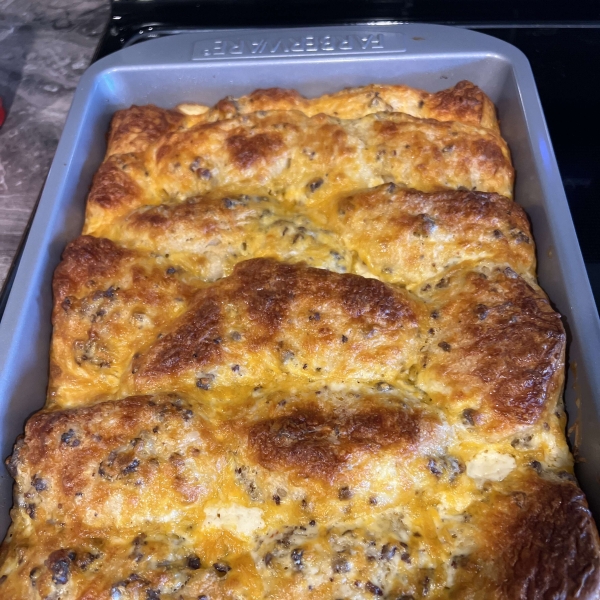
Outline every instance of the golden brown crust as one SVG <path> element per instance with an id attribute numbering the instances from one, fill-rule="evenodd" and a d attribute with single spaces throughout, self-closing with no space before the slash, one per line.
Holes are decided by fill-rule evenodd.
<path id="1" fill-rule="evenodd" d="M 241 133 L 242 134 L 232 135 L 226 139 L 226 147 L 232 163 L 241 170 L 250 168 L 260 161 L 268 162 L 271 157 L 276 156 L 278 152 L 283 148 L 283 142 L 280 136 L 275 134 L 260 133 L 256 135 L 248 135 Z"/>
<path id="2" fill-rule="evenodd" d="M 215 107 L 219 112 L 232 111 L 232 104 L 235 112 L 231 115 L 257 111 L 262 110 L 285 110 L 302 109 L 307 103 L 306 99 L 295 90 L 276 88 L 256 89 L 246 97 L 234 100 L 227 98 L 219 102 Z"/>
<path id="3" fill-rule="evenodd" d="M 376 280 L 311 268 L 301 264 L 285 264 L 266 259 L 255 259 L 237 264 L 231 276 L 198 293 L 189 311 L 144 352 L 139 353 L 133 362 L 135 389 L 168 389 L 177 378 L 177 385 L 196 385 L 199 389 L 237 384 L 255 385 L 278 373 L 337 378 L 354 377 L 371 379 L 392 376 L 395 369 L 407 368 L 419 342 L 413 338 L 418 326 L 418 306 L 413 298 Z M 376 352 L 381 363 L 374 371 L 370 365 Z"/>
<path id="4" fill-rule="evenodd" d="M 118 111 L 114 114 L 109 132 L 107 156 L 122 154 L 143 152 L 167 132 L 177 127 L 183 120 L 183 116 L 176 111 L 168 110 L 151 105 L 139 106 L 134 105 L 128 109 Z"/>
<path id="5" fill-rule="evenodd" d="M 508 531 L 501 525 L 504 536 L 498 549 L 502 548 L 503 568 L 498 574 L 500 585 L 500 597 L 533 599 L 560 598 L 596 598 L 600 582 L 600 546 L 597 533 L 583 493 L 571 482 L 556 484 L 541 480 L 527 496 L 529 500 L 517 513 Z"/>
<path id="6" fill-rule="evenodd" d="M 123 249 L 107 239 L 82 236 L 68 246 L 56 271 L 54 281 L 53 335 L 50 362 L 49 400 L 69 405 L 71 401 L 82 402 L 84 398 L 92 399 L 115 391 L 132 355 L 139 346 L 156 337 L 162 327 L 186 308 L 194 290 L 185 280 L 185 274 L 175 269 L 168 260 L 146 260 L 137 252 Z"/>
<path id="7" fill-rule="evenodd" d="M 117 216 L 125 214 L 134 207 L 147 202 L 152 192 L 148 189 L 149 174 L 139 156 L 134 154 L 111 155 L 100 167 L 93 180 L 86 208 L 86 222 L 101 219 L 103 215 L 110 214 Z"/>
<path id="8" fill-rule="evenodd" d="M 165 451 L 153 447 L 153 439 L 165 439 L 176 432 L 183 436 L 186 430 L 194 427 L 196 447 L 210 449 L 212 442 L 201 418 L 195 417 L 189 404 L 176 396 L 161 398 L 140 396 L 78 409 L 37 414 L 28 421 L 25 433 L 25 443 L 10 459 L 11 471 L 18 476 L 19 468 L 23 465 L 33 483 L 23 482 L 31 492 L 28 497 L 28 513 L 31 520 L 53 520 L 64 523 L 79 523 L 91 527 L 104 527 L 116 516 L 110 514 L 111 494 L 122 493 L 133 499 L 139 511 L 152 509 L 150 504 L 143 502 L 143 490 L 135 487 L 145 487 L 158 477 L 166 478 L 164 482 L 171 489 L 180 489 L 179 501 L 183 503 L 194 501 L 189 497 L 189 490 L 182 489 L 183 475 L 167 461 L 161 468 L 153 457 L 162 456 Z M 77 498 L 84 496 L 95 505 L 95 516 L 78 506 Z"/>
<path id="9" fill-rule="evenodd" d="M 546 299 L 508 268 L 485 273 L 456 268 L 417 290 L 427 304 L 407 293 L 372 279 L 261 259 L 238 263 L 231 276 L 200 290 L 185 283 L 185 274 L 172 267 L 158 269 L 131 250 L 123 266 L 120 253 L 113 264 L 108 251 L 94 262 L 90 251 L 114 247 L 105 241 L 85 237 L 66 252 L 66 260 L 58 271 L 60 286 L 65 288 L 65 273 L 77 274 L 69 283 L 69 297 L 58 293 L 54 324 L 69 323 L 70 337 L 55 335 L 52 363 L 59 367 L 52 380 L 64 402 L 70 395 L 65 380 L 73 365 L 93 379 L 104 373 L 108 392 L 132 377 L 128 390 L 179 389 L 193 390 L 232 385 L 256 385 L 277 373 L 298 376 L 395 380 L 404 372 L 416 369 L 418 385 L 457 416 L 467 410 L 478 425 L 498 436 L 535 423 L 554 407 L 563 381 L 559 369 L 564 351 L 564 333 L 558 316 L 552 311 Z M 178 319 L 170 319 L 159 309 L 169 306 Z M 369 366 L 375 354 L 381 364 L 376 370 Z M 84 245 L 87 255 L 73 249 Z M 117 338 L 126 331 L 130 332 L 122 341 Z"/>
<path id="10" fill-rule="evenodd" d="M 131 257 L 132 253 L 106 239 L 89 236 L 81 236 L 68 244 L 63 253 L 61 262 L 55 272 L 53 282 L 53 289 L 55 304 L 62 304 L 67 297 L 74 294 L 82 287 L 92 287 L 96 284 L 96 280 L 102 280 L 113 277 L 117 273 L 122 262 Z"/>
<path id="11" fill-rule="evenodd" d="M 202 193 L 218 186 L 227 186 L 229 179 L 235 176 L 238 184 L 253 185 L 263 183 L 265 178 L 271 179 L 271 186 L 294 185 L 295 194 L 310 192 L 310 183 L 320 177 L 324 180 L 315 195 L 323 194 L 330 185 L 344 185 L 345 190 L 357 187 L 387 174 L 398 182 L 427 191 L 461 186 L 511 195 L 512 171 L 508 150 L 500 138 L 486 130 L 458 123 L 443 123 L 433 120 L 421 120 L 402 114 L 374 114 L 355 121 L 341 121 L 321 114 L 310 118 L 298 112 L 273 111 L 264 113 L 254 113 L 233 119 L 195 127 L 172 134 L 156 149 L 156 176 L 164 178 L 166 190 L 170 190 L 170 178 L 175 175 L 181 180 L 179 190 L 194 189 L 195 193 Z M 341 173 L 348 183 L 336 182 L 332 169 Z M 370 170 L 363 174 L 353 172 L 358 163 Z M 186 168 L 194 163 L 201 156 L 201 170 Z"/>
<path id="12" fill-rule="evenodd" d="M 344 121 L 321 114 L 309 117 L 298 111 L 271 111 L 246 114 L 227 120 L 199 124 L 187 123 L 164 133 L 144 153 L 112 155 L 106 165 L 116 177 L 113 186 L 99 175 L 90 193 L 85 232 L 95 234 L 100 227 L 129 210 L 148 204 L 158 204 L 170 197 L 178 201 L 217 190 L 231 193 L 276 196 L 280 201 L 310 206 L 329 205 L 341 194 L 391 181 L 425 191 L 464 188 L 498 193 L 508 197 L 512 195 L 513 171 L 507 146 L 498 135 L 487 129 L 457 122 L 442 122 L 431 119 L 419 119 L 400 113 L 376 113 L 359 119 Z M 117 178 L 117 168 L 127 168 Z"/>
<path id="13" fill-rule="evenodd" d="M 118 209 L 124 206 L 126 207 L 133 203 L 141 191 L 132 179 L 120 169 L 118 158 L 111 158 L 103 163 L 94 177 L 88 201 L 92 204 L 96 204 L 105 210 Z"/>
<path id="14" fill-rule="evenodd" d="M 415 286 L 450 268 L 454 264 L 470 261 L 505 263 L 518 273 L 535 280 L 535 252 L 528 220 L 522 208 L 506 198 L 495 194 L 465 191 L 447 191 L 427 194 L 414 190 L 401 189 L 393 185 L 386 185 L 342 199 L 338 204 L 339 232 L 346 244 L 357 251 L 368 267 L 382 279 Z"/>
<path id="15" fill-rule="evenodd" d="M 414 519 L 441 489 L 470 490 L 473 501 L 454 516 L 446 514 L 438 524 L 441 541 L 448 526 L 461 543 L 444 558 L 453 575 L 453 591 L 462 598 L 500 599 L 595 598 L 599 575 L 599 540 L 582 494 L 568 474 L 541 473 L 531 467 L 484 491 L 471 487 L 463 466 L 450 456 L 432 458 L 444 440 L 437 418 L 401 404 L 393 392 L 334 394 L 322 388 L 323 398 L 307 390 L 304 397 L 289 398 L 289 408 L 277 401 L 281 394 L 253 398 L 255 407 L 242 417 L 236 414 L 208 417 L 203 408 L 175 395 L 134 397 L 74 410 L 37 413 L 27 425 L 25 436 L 9 463 L 18 485 L 13 520 L 22 524 L 12 544 L 23 560 L 14 570 L 26 581 L 35 569 L 36 590 L 84 598 L 86 589 L 97 589 L 92 598 L 110 597 L 111 590 L 132 591 L 135 582 L 143 595 L 152 590 L 167 597 L 180 573 L 188 583 L 178 593 L 190 600 L 211 588 L 216 598 L 227 598 L 229 590 L 245 590 L 258 596 L 296 591 L 298 582 L 280 577 L 287 565 L 302 564 L 312 582 L 312 568 L 324 569 L 333 577 L 315 586 L 321 599 L 344 590 L 345 575 L 361 582 L 366 598 L 376 587 L 391 593 L 421 593 L 426 581 L 431 597 L 448 598 L 444 566 L 424 569 L 415 562 L 422 552 L 445 552 L 435 546 L 425 523 Z M 190 524 L 201 522 L 216 500 L 217 483 L 230 500 L 263 513 L 257 555 L 244 554 L 241 530 L 207 529 L 203 543 L 194 545 L 190 539 Z M 431 472 L 416 502 L 405 496 L 401 518 L 389 510 L 381 487 L 360 489 L 382 470 L 414 486 L 422 469 Z M 166 538 L 148 517 L 159 510 L 175 535 Z M 47 535 L 28 545 L 25 530 L 43 521 Z M 6 598 L 22 597 L 17 579 L 12 577 L 3 583 Z M 380 576 L 396 568 L 402 579 L 387 581 Z M 352 515 L 347 525 L 336 524 L 349 509 Z M 226 565 L 226 578 L 213 567 L 217 563 Z M 319 503 L 307 502 L 320 488 Z M 231 505 L 219 499 L 224 516 Z M 371 518 L 365 532 L 360 522 Z M 235 455 L 233 462 L 221 458 Z"/>
<path id="16" fill-rule="evenodd" d="M 527 218 L 520 206 L 501 196 L 479 192 L 449 191 L 428 194 L 387 184 L 340 199 L 337 205 L 310 208 L 305 212 L 297 208 L 287 209 L 278 200 L 264 196 L 235 195 L 194 197 L 183 203 L 144 207 L 110 223 L 98 232 L 128 247 L 169 256 L 184 268 L 209 281 L 230 273 L 237 262 L 252 257 L 269 256 L 283 261 L 299 255 L 312 266 L 337 271 L 352 271 L 352 254 L 356 252 L 369 270 L 385 281 L 416 287 L 421 282 L 442 273 L 457 263 L 472 260 L 506 264 L 529 281 L 535 281 L 535 250 Z"/>
<path id="17" fill-rule="evenodd" d="M 221 343 L 223 332 L 222 322 L 223 318 L 218 302 L 209 299 L 187 313 L 183 321 L 173 332 L 161 337 L 160 341 L 154 344 L 147 355 L 139 355 L 135 358 L 132 372 L 136 374 L 137 379 L 152 379 L 172 375 L 179 375 L 187 369 L 194 367 L 199 368 L 219 362 L 222 356 Z"/>
<path id="18" fill-rule="evenodd" d="M 367 409 L 337 419 L 309 406 L 282 417 L 261 421 L 252 426 L 249 432 L 249 445 L 260 465 L 271 470 L 292 469 L 304 477 L 319 477 L 331 480 L 332 476 L 348 466 L 349 462 L 360 452 L 376 453 L 384 448 L 398 447 L 400 454 L 415 451 L 424 423 L 419 412 L 411 412 L 401 409 Z"/>
<path id="19" fill-rule="evenodd" d="M 213 281 L 230 273 L 236 263 L 252 257 L 270 257 L 285 261 L 293 260 L 300 255 L 309 265 L 340 272 L 351 271 L 353 259 L 352 254 L 329 228 L 318 224 L 306 214 L 285 210 L 279 201 L 263 196 L 232 195 L 224 197 L 194 197 L 181 204 L 166 204 L 141 208 L 104 226 L 97 232 L 129 248 L 168 257 L 173 263 L 206 281 Z"/>
<path id="20" fill-rule="evenodd" d="M 600 582 L 599 538 L 584 495 L 574 482 L 568 479 L 544 479 L 531 470 L 530 474 L 512 483 L 508 492 L 495 492 L 490 499 L 490 506 L 474 517 L 487 533 L 485 546 L 473 556 L 465 574 L 477 570 L 483 575 L 479 583 L 482 587 L 487 598 L 502 599 L 546 600 L 563 598 L 597 599 Z M 465 591 L 464 597 L 473 597 L 473 591 Z"/>
<path id="21" fill-rule="evenodd" d="M 111 515 L 112 502 L 117 497 L 125 498 L 136 508 L 129 524 L 124 520 L 117 526 L 134 529 L 152 514 L 154 500 L 147 491 L 160 482 L 171 495 L 161 501 L 183 510 L 199 511 L 192 503 L 206 501 L 213 492 L 205 486 L 217 476 L 223 454 L 236 447 L 243 457 L 257 456 L 259 465 L 268 471 L 299 473 L 301 482 L 308 477 L 321 477 L 331 484 L 337 479 L 349 479 L 343 472 L 351 464 L 363 472 L 360 462 L 366 453 L 370 462 L 384 460 L 386 453 L 401 461 L 410 459 L 418 449 L 441 439 L 439 418 L 405 406 L 395 406 L 383 395 L 374 391 L 361 397 L 363 405 L 357 409 L 349 402 L 337 409 L 300 397 L 287 412 L 282 406 L 277 417 L 268 416 L 268 407 L 264 404 L 248 414 L 230 420 L 217 417 L 208 422 L 205 410 L 179 395 L 137 396 L 81 408 L 38 413 L 28 421 L 23 442 L 8 460 L 10 470 L 26 494 L 25 512 L 31 521 L 51 520 L 75 527 L 97 528 L 110 527 L 117 515 Z M 79 500 L 82 496 L 94 504 L 93 514 Z M 227 477 L 236 475 L 235 469 L 227 469 Z M 227 436 L 232 431 L 239 433 L 238 437 Z"/>
<path id="22" fill-rule="evenodd" d="M 213 109 L 200 111 L 200 120 L 207 122 L 231 118 L 241 115 L 259 111 L 282 110 L 299 110 L 310 116 L 321 113 L 345 119 L 354 119 L 378 112 L 402 112 L 418 118 L 432 118 L 441 121 L 454 121 L 479 126 L 499 132 L 499 128 L 494 105 L 481 89 L 467 81 L 461 81 L 453 87 L 433 94 L 405 86 L 383 85 L 372 85 L 342 90 L 333 94 L 311 99 L 306 98 L 294 90 L 277 88 L 259 89 L 246 96 L 238 98 L 227 97 L 216 104 Z M 186 114 L 198 114 L 193 105 L 182 105 L 181 110 Z"/>
<path id="23" fill-rule="evenodd" d="M 600 546 L 595 526 L 573 475 L 562 406 L 565 335 L 559 318 L 536 283 L 534 247 L 526 214 L 511 201 L 513 170 L 490 100 L 474 85 L 463 81 L 452 89 L 433 94 L 400 86 L 365 86 L 310 101 L 290 90 L 260 90 L 239 99 L 226 98 L 214 108 L 187 106 L 178 113 L 153 107 L 133 107 L 114 116 L 107 159 L 94 180 L 87 207 L 85 235 L 70 243 L 56 272 L 48 403 L 30 420 L 7 465 L 16 482 L 12 527 L 0 551 L 0 597 L 4 600 L 214 600 L 370 598 L 492 600 L 597 598 L 600 587 Z"/>
<path id="24" fill-rule="evenodd" d="M 497 269 L 489 273 L 463 270 L 424 285 L 421 292 L 433 300 L 435 307 L 430 316 L 431 336 L 419 376 L 420 385 L 432 395 L 443 394 L 444 402 L 456 404 L 456 410 L 471 410 L 471 418 L 494 435 L 511 428 L 534 424 L 548 409 L 553 410 L 557 396 L 562 388 L 563 374 L 560 367 L 564 359 L 565 335 L 559 315 L 553 311 L 545 296 L 532 288 L 509 268 Z"/>
<path id="25" fill-rule="evenodd" d="M 495 107 L 488 97 L 479 88 L 468 81 L 461 81 L 452 88 L 440 91 L 430 96 L 427 106 L 429 116 L 442 121 L 452 120 L 479 125 L 487 128 L 498 130 Z"/>
<path id="26" fill-rule="evenodd" d="M 276 564 L 271 575 L 258 582 L 253 558 L 238 537 L 246 538 L 242 524 L 225 532 L 205 523 L 202 528 L 213 532 L 198 545 L 189 536 L 220 501 L 224 517 L 232 502 L 241 510 L 246 505 L 264 516 L 260 528 L 268 540 L 293 527 L 319 533 L 314 518 L 325 524 L 327 515 L 341 515 L 355 501 L 370 511 L 376 510 L 368 503 L 369 491 L 358 486 L 375 464 L 402 479 L 429 427 L 434 447 L 442 439 L 431 426 L 433 417 L 422 418 L 415 412 L 403 418 L 401 408 L 393 408 L 394 394 L 373 392 L 363 397 L 355 392 L 313 401 L 300 397 L 292 409 L 295 414 L 327 414 L 342 427 L 346 465 L 352 464 L 354 473 L 339 473 L 325 482 L 250 466 L 254 450 L 246 440 L 257 428 L 264 431 L 265 416 L 284 408 L 262 399 L 246 417 L 222 420 L 215 412 L 209 421 L 202 408 L 177 395 L 133 397 L 73 410 L 37 413 L 28 424 L 22 444 L 9 463 L 19 486 L 12 518 L 23 525 L 12 542 L 18 554 L 27 559 L 15 566 L 15 573 L 25 581 L 35 568 L 35 590 L 43 594 L 63 593 L 80 599 L 91 584 L 98 594 L 131 591 L 129 584 L 138 582 L 142 595 L 153 589 L 165 595 L 184 577 L 186 589 L 175 588 L 188 600 L 211 588 L 216 598 L 226 598 L 230 588 L 260 594 L 265 585 L 277 584 Z M 46 533 L 29 545 L 23 533 L 41 522 Z M 159 510 L 174 533 L 165 537 L 153 517 Z M 3 590 L 7 598 L 17 597 L 18 579 L 10 578 Z M 321 507 L 305 501 L 318 493 L 325 501 Z M 406 430 L 404 435 L 394 430 L 393 423 L 402 423 Z M 219 498 L 219 488 L 227 491 L 227 502 Z M 307 468 L 303 460 L 290 471 Z M 332 555 L 318 557 L 328 565 Z M 223 574 L 214 565 L 226 564 Z M 332 412 L 332 400 L 339 405 Z M 387 431 L 384 441 L 377 438 Z"/>

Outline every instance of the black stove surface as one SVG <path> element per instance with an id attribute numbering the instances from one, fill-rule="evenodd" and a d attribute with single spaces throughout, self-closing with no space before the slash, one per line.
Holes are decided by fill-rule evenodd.
<path id="1" fill-rule="evenodd" d="M 519 27 L 581 26 L 594 27 L 600 26 L 600 2 L 595 0 L 486 0 L 361 0 L 148 0 L 112 0 L 111 22 L 98 53 L 98 57 L 114 51 L 132 40 L 160 35 L 165 29 L 245 27 L 280 27 L 341 24 L 382 21 L 414 21 L 466 26 L 499 27 L 503 29 Z"/>
<path id="2" fill-rule="evenodd" d="M 600 119 L 595 117 L 600 89 L 600 2 L 596 0 L 577 0 L 573 2 L 542 0 L 439 0 L 346 0 L 340 2 L 317 0 L 165 0 L 112 0 L 111 17 L 95 55 L 96 60 L 126 46 L 149 39 L 197 29 L 233 27 L 273 27 L 384 22 L 429 22 L 467 27 L 502 39 L 521 49 L 531 62 L 581 248 L 598 307 L 600 307 Z M 11 286 L 8 280 L 4 292 Z M 0 315 L 3 302 L 0 298 Z"/>

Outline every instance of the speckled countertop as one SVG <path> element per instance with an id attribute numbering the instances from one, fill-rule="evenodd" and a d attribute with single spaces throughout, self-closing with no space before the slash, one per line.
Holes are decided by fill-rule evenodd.
<path id="1" fill-rule="evenodd" d="M 8 116 L 0 132 L 0 289 L 4 281 L 24 230 L 42 187 L 53 157 L 78 80 L 90 62 L 95 48 L 109 16 L 109 0 L 0 0 L 0 93 Z"/>

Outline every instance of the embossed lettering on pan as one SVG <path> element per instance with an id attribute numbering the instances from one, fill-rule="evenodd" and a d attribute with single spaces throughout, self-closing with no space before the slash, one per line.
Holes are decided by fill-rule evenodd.
<path id="1" fill-rule="evenodd" d="M 399 34 L 392 35 L 372 30 L 365 30 L 364 33 L 359 33 L 347 35 L 330 35 L 322 32 L 311 35 L 307 35 L 288 37 L 257 37 L 251 34 L 243 35 L 236 39 L 226 38 L 206 39 L 195 43 L 192 55 L 192 60 L 201 60 L 208 57 L 213 58 L 240 58 L 258 56 L 278 56 L 295 55 L 304 53 L 326 55 L 333 52 L 339 52 L 350 55 L 370 53 L 401 52 L 405 50 L 405 46 L 403 36 Z"/>

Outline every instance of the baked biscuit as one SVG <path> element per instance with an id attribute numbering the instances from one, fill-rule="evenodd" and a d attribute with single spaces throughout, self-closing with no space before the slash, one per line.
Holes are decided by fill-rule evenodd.
<path id="1" fill-rule="evenodd" d="M 310 116 L 322 113 L 345 119 L 353 119 L 377 112 L 401 112 L 415 117 L 435 119 L 441 121 L 456 121 L 487 128 L 499 133 L 499 128 L 494 105 L 490 100 L 479 88 L 468 81 L 461 81 L 453 87 L 433 94 L 407 86 L 397 85 L 372 85 L 354 88 L 348 88 L 335 93 L 311 99 L 307 99 L 294 90 L 275 88 L 256 90 L 247 96 L 239 98 L 228 97 L 222 100 L 213 108 L 196 104 L 180 104 L 177 109 L 187 115 L 200 116 L 206 122 L 228 118 L 253 112 L 273 110 L 299 110 Z"/>
<path id="2" fill-rule="evenodd" d="M 110 154 L 96 174 L 88 200 L 84 233 L 95 235 L 100 228 L 142 206 L 162 204 L 208 193 L 260 195 L 274 197 L 286 205 L 302 205 L 308 208 L 329 204 L 341 195 L 350 191 L 391 182 L 429 192 L 450 189 L 461 189 L 497 193 L 511 198 L 514 174 L 507 145 L 499 135 L 487 129 L 462 123 L 420 119 L 401 113 L 376 113 L 354 120 L 343 120 L 322 114 L 309 117 L 298 110 L 253 113 L 210 123 L 179 122 L 170 126 L 152 144 L 147 145 L 147 135 L 128 143 L 134 152 Z M 135 107 L 141 128 L 146 120 L 145 112 L 157 113 L 156 107 Z M 127 134 L 114 126 L 111 136 L 117 146 Z"/>

